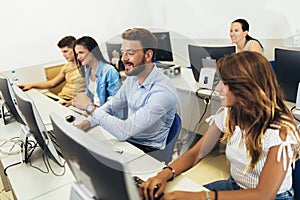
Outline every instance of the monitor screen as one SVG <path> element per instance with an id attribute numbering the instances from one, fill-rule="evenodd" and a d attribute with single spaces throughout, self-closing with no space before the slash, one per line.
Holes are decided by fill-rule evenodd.
<path id="1" fill-rule="evenodd" d="M 190 64 L 192 69 L 195 80 L 198 82 L 199 80 L 200 71 L 203 66 L 202 59 L 211 58 L 211 59 L 215 59 L 216 61 L 225 55 L 231 54 L 236 52 L 236 47 L 235 45 L 217 46 L 202 46 L 190 45 L 189 43 L 188 47 L 188 51 Z"/>
<path id="2" fill-rule="evenodd" d="M 294 102 L 295 104 L 296 100 L 296 99 L 298 84 L 300 81 L 300 49 L 275 48 L 275 72 L 279 83 L 287 101 Z"/>
<path id="3" fill-rule="evenodd" d="M 119 55 L 118 58 L 121 56 L 121 51 L 120 53 L 121 48 L 121 44 L 119 43 L 110 43 L 106 42 L 106 46 L 107 52 L 109 59 L 110 63 L 112 60 L 113 57 L 114 59 L 113 52 L 116 53 L 114 52 L 118 53 L 115 55 Z"/>
<path id="4" fill-rule="evenodd" d="M 173 56 L 171 44 L 170 36 L 169 32 L 153 32 L 153 34 L 157 37 L 158 41 L 158 47 L 156 55 L 156 61 L 173 61 Z"/>
<path id="5" fill-rule="evenodd" d="M 125 68 L 121 60 L 121 55 L 122 57 L 121 50 L 121 43 L 110 43 L 106 42 L 106 46 L 107 52 L 109 59 L 110 62 L 116 67 L 118 71 L 122 71 L 126 69 Z M 115 59 L 117 60 L 114 60 Z"/>
<path id="6" fill-rule="evenodd" d="M 36 107 L 34 103 L 21 89 L 16 87 L 14 91 L 17 102 L 18 102 L 19 108 L 26 122 L 26 125 L 31 134 L 33 135 L 38 145 L 43 149 L 44 153 L 45 153 L 57 163 L 61 166 L 63 166 L 63 164 L 52 142 L 44 124 Z M 29 158 L 24 158 L 27 159 Z"/>
<path id="7" fill-rule="evenodd" d="M 133 182 L 133 180 L 124 161 L 120 155 L 110 147 L 101 141 L 97 140 L 93 137 L 74 126 L 68 123 L 56 114 L 51 112 L 50 116 L 53 127 L 53 130 L 61 147 L 65 159 L 78 183 L 87 190 L 90 195 L 91 199 L 106 199 L 117 200 L 122 199 L 126 200 L 133 199 L 140 199 L 138 193 L 137 189 Z"/>
<path id="8" fill-rule="evenodd" d="M 21 124 L 25 125 L 25 123 L 21 116 L 13 91 L 13 87 L 15 86 L 11 86 L 11 85 L 8 78 L 4 76 L 0 76 L 0 91 L 5 102 L 5 104 L 7 108 L 10 113 L 16 120 L 18 122 Z"/>

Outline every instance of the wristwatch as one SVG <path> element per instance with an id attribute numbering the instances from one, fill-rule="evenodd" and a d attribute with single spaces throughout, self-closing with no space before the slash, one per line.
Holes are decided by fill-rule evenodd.
<path id="1" fill-rule="evenodd" d="M 88 113 L 86 114 L 91 114 L 94 110 L 96 106 L 92 103 L 90 103 L 86 106 L 85 111 Z"/>

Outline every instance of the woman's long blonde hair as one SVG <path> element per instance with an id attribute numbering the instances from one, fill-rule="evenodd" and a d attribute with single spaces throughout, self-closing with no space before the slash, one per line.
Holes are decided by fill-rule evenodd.
<path id="1" fill-rule="evenodd" d="M 284 101 L 284 96 L 281 90 L 275 74 L 268 60 L 262 55 L 255 52 L 245 51 L 236 54 L 232 54 L 224 57 L 218 61 L 217 68 L 220 79 L 228 86 L 230 91 L 233 92 L 236 98 L 236 104 L 229 109 L 228 110 L 227 125 L 227 130 L 224 134 L 222 140 L 229 140 L 236 126 L 239 126 L 244 132 L 243 138 L 247 148 L 248 155 L 250 156 L 251 160 L 247 168 L 252 170 L 260 158 L 262 153 L 262 147 L 261 142 L 267 128 L 278 129 L 284 133 L 289 134 L 298 141 L 300 145 L 300 135 L 290 109 L 286 105 Z M 299 156 L 299 149 L 297 150 L 294 156 Z"/>

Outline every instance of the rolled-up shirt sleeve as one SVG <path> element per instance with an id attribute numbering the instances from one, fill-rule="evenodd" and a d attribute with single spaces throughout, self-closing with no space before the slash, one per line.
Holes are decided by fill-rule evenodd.
<path id="1" fill-rule="evenodd" d="M 108 110 L 108 105 L 105 105 L 102 109 L 102 107 L 95 110 L 92 117 L 88 118 L 92 126 L 99 125 L 103 128 L 108 131 L 116 137 L 121 141 L 124 141 L 131 137 L 132 137 L 156 125 L 157 122 L 162 119 L 171 108 L 176 106 L 177 102 L 177 99 L 169 95 L 164 93 L 164 91 L 160 91 L 150 95 L 146 102 L 145 106 L 142 107 L 134 113 L 130 115 L 128 119 L 124 120 L 118 118 L 114 116 L 107 112 Z M 109 104 L 112 102 L 107 102 Z"/>

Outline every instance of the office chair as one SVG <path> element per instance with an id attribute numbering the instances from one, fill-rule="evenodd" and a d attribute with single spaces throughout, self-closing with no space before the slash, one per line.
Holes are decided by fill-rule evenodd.
<path id="1" fill-rule="evenodd" d="M 300 160 L 297 160 L 295 164 L 295 170 L 294 168 L 292 172 L 293 178 L 293 187 L 295 194 L 295 200 L 300 200 Z"/>
<path id="2" fill-rule="evenodd" d="M 165 163 L 167 165 L 170 161 L 171 163 L 174 148 L 175 144 L 176 141 L 181 129 L 181 120 L 180 116 L 176 113 L 175 114 L 174 120 L 173 122 L 168 135 L 167 138 L 166 145 L 165 149 L 160 150 L 152 152 L 151 152 L 148 154 L 160 161 Z"/>

